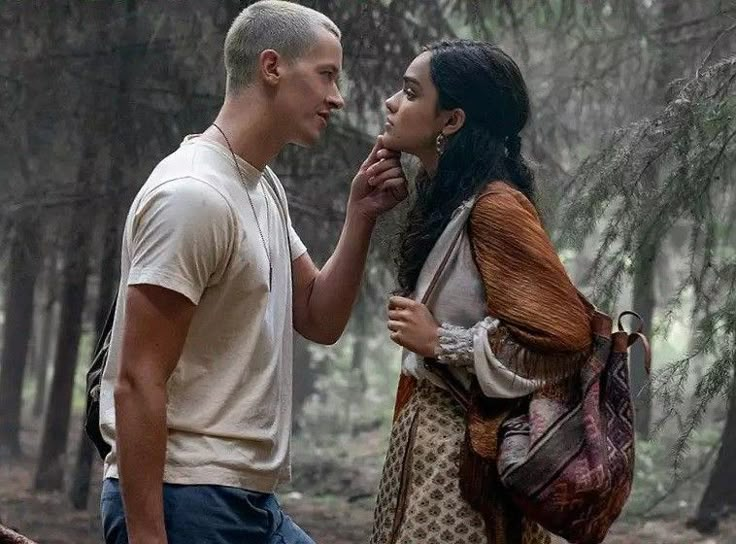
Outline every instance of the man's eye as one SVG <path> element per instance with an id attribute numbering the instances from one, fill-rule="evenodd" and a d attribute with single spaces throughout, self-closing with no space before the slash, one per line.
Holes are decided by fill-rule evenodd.
<path id="1" fill-rule="evenodd" d="M 412 90 L 408 88 L 404 88 L 403 91 L 405 95 L 406 95 L 408 99 L 412 99 L 415 98 L 416 95 L 415 94 Z"/>

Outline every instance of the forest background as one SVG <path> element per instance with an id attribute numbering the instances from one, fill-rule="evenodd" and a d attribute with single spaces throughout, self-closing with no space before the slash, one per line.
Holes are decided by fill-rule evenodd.
<path id="1" fill-rule="evenodd" d="M 524 151 L 535 163 L 545 223 L 570 274 L 594 303 L 611 313 L 632 308 L 645 318 L 655 354 L 651 380 L 646 380 L 640 351 L 631 353 L 638 433 L 636 481 L 628 506 L 606 543 L 736 543 L 736 523 L 728 518 L 736 505 L 736 220 L 736 2 L 717 0 L 304 0 L 333 18 L 343 31 L 346 106 L 314 149 L 287 148 L 273 166 L 286 186 L 295 226 L 317 262 L 324 262 L 336 243 L 350 180 L 384 122 L 383 100 L 399 87 L 404 69 L 423 45 L 440 38 L 469 37 L 497 42 L 519 62 L 532 94 L 534 120 L 524 135 Z M 98 509 L 100 465 L 80 429 L 85 369 L 118 283 L 120 229 L 130 201 L 155 164 L 178 146 L 184 135 L 201 131 L 213 120 L 225 91 L 221 47 L 230 22 L 250 1 L 219 0 L 0 0 L 0 293 L 0 520 L 42 543 L 99 543 Z M 385 302 L 395 285 L 394 254 L 404 206 L 382 220 L 374 239 L 361 297 L 345 335 L 335 346 L 323 347 L 295 340 L 295 479 L 280 495 L 288 510 L 320 542 L 367 542 L 375 491 L 386 446 L 400 359 L 385 331 Z"/>

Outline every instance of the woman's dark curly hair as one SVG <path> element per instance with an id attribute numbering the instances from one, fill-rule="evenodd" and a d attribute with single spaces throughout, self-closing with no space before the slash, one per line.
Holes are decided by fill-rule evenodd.
<path id="1" fill-rule="evenodd" d="M 431 79 L 438 91 L 438 106 L 439 110 L 463 109 L 466 117 L 463 127 L 448 139 L 446 147 L 439 160 L 436 174 L 430 179 L 426 171 L 422 170 L 417 178 L 415 203 L 408 214 L 405 227 L 400 237 L 400 250 L 397 258 L 399 293 L 406 296 L 414 291 L 419 273 L 430 251 L 449 222 L 453 211 L 462 203 L 477 193 L 491 180 L 507 181 L 534 203 L 534 176 L 520 152 L 521 144 L 519 133 L 525 126 L 530 115 L 530 103 L 525 82 L 516 63 L 500 48 L 485 42 L 466 40 L 453 40 L 434 43 L 424 48 L 431 53 L 430 66 Z"/>

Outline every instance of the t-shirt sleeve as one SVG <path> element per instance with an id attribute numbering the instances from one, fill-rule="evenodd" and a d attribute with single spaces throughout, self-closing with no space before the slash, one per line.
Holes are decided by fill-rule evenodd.
<path id="1" fill-rule="evenodd" d="M 236 220 L 231 206 L 217 190 L 204 182 L 190 178 L 181 178 L 163 183 L 147 194 L 139 203 L 134 213 L 129 234 L 131 262 L 127 285 L 152 284 L 178 292 L 197 304 L 206 288 L 219 282 L 233 253 L 236 240 Z"/>
<path id="2" fill-rule="evenodd" d="M 298 258 L 307 252 L 307 248 L 298 235 L 292 225 L 290 217 L 288 223 L 289 235 L 289 239 L 291 254 L 292 262 Z"/>

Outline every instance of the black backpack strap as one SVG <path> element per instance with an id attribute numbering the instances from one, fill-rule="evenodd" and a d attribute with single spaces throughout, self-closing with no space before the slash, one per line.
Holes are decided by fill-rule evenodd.
<path id="1" fill-rule="evenodd" d="M 97 341 L 93 354 L 96 355 L 101 350 L 105 343 L 111 331 L 113 324 L 116 310 L 117 296 L 116 296 L 113 301 L 109 310 L 104 324 L 103 329 Z"/>
<path id="2" fill-rule="evenodd" d="M 102 375 L 107 361 L 109 342 L 115 315 L 117 296 L 112 304 L 97 342 L 86 378 L 86 407 L 84 421 L 84 430 L 103 460 L 111 449 L 102 436 L 99 426 L 100 413 L 100 391 Z"/>

